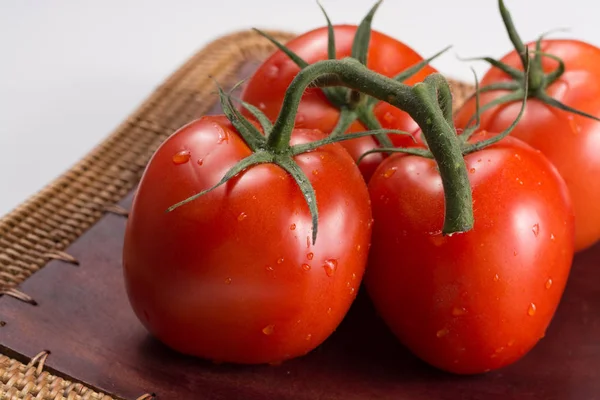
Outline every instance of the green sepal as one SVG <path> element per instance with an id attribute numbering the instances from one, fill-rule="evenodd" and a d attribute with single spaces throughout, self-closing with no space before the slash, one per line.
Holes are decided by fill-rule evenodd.
<path id="1" fill-rule="evenodd" d="M 165 212 L 170 212 L 208 193 L 222 185 L 241 172 L 255 165 L 274 162 L 273 161 L 275 157 L 270 153 L 266 151 L 258 151 L 241 160 L 228 170 L 221 180 L 217 184 L 194 195 L 189 197 L 188 198 L 169 207 Z"/>
<path id="2" fill-rule="evenodd" d="M 366 66 L 369 46 L 371 35 L 371 26 L 374 15 L 383 0 L 379 0 L 371 9 L 361 22 L 356 31 L 351 52 L 351 56 L 356 59 L 362 64 Z"/>

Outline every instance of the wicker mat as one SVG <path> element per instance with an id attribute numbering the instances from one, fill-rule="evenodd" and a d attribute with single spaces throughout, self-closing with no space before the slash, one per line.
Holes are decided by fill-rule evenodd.
<path id="1" fill-rule="evenodd" d="M 115 206 L 135 185 L 152 153 L 171 133 L 195 117 L 210 111 L 216 105 L 215 85 L 210 75 L 225 86 L 233 83 L 241 66 L 251 61 L 260 62 L 275 49 L 268 41 L 252 31 L 243 31 L 217 39 L 196 54 L 159 87 L 147 100 L 108 137 L 72 168 L 0 220 L 0 294 L 12 296 L 24 301 L 35 302 L 17 289 L 18 285 L 54 258 L 77 264 L 78 262 L 63 251 L 108 212 L 126 214 L 126 210 Z M 75 382 L 73 378 L 63 378 L 46 371 L 43 364 L 49 353 L 43 352 L 31 360 L 25 360 L 5 349 L 5 355 L 0 354 L 0 399 L 101 399 L 108 400 L 114 398 Z M 460 102 L 472 89 L 467 85 L 452 81 L 456 104 Z M 270 32 L 274 37 L 283 42 L 293 37 L 290 33 Z M 0 334 L 3 322 L 0 314 Z M 153 397 L 148 394 L 141 398 Z"/>

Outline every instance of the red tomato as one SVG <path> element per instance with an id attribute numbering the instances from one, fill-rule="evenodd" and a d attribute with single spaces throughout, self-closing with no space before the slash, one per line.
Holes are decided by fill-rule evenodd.
<path id="1" fill-rule="evenodd" d="M 273 121 L 277 117 L 287 88 L 300 69 L 284 52 L 277 51 L 261 65 L 248 82 L 242 96 L 243 100 L 258 107 Z M 423 60 L 421 56 L 406 45 L 382 33 L 372 31 L 367 62 L 367 68 L 386 76 L 392 77 Z M 340 113 L 339 109 L 330 103 L 319 88 L 309 88 L 305 93 L 296 118 L 296 127 L 318 129 L 327 133 L 333 130 L 338 120 Z M 286 46 L 310 64 L 327 59 L 328 39 L 327 27 L 323 27 L 306 33 L 288 42 Z M 418 126 L 408 114 L 384 102 L 375 105 L 374 114 L 384 128 L 395 129 L 411 132 L 417 130 Z M 334 27 L 338 59 L 350 56 L 356 29 L 355 25 L 339 25 Z M 356 161 L 366 151 L 377 147 L 377 142 L 372 136 L 343 142 L 342 144 Z M 361 163 L 360 169 L 367 180 L 384 157 L 381 153 L 367 156 Z M 427 66 L 404 83 L 412 84 L 422 81 L 425 77 L 437 71 L 430 66 Z M 396 146 L 410 145 L 413 140 L 403 135 L 389 135 Z M 355 132 L 367 130 L 360 122 L 354 122 L 347 132 Z"/>
<path id="2" fill-rule="evenodd" d="M 251 167 L 225 184 L 197 199 L 168 213 L 166 208 L 217 183 L 236 162 L 252 153 L 224 116 L 205 117 L 182 128 L 163 143 L 147 167 L 135 196 L 126 231 L 123 259 L 126 288 L 135 313 L 150 332 L 167 345 L 180 352 L 218 361 L 241 363 L 262 363 L 277 362 L 305 354 L 323 342 L 338 326 L 354 299 L 364 272 L 370 239 L 371 215 L 367 188 L 353 160 L 337 143 L 294 157 L 315 188 L 319 214 L 319 229 L 316 244 L 311 245 L 312 225 L 310 212 L 298 186 L 290 175 L 274 164 L 264 164 Z M 321 139 L 325 136 L 318 131 L 301 129 L 293 132 L 292 145 Z"/>
<path id="3" fill-rule="evenodd" d="M 444 200 L 441 178 L 433 160 L 415 156 L 395 155 L 384 160 L 369 183 L 374 220 L 372 246 L 365 281 L 368 292 L 378 312 L 397 337 L 420 358 L 443 370 L 464 374 L 480 373 L 505 366 L 522 357 L 543 337 L 561 298 L 569 273 L 573 255 L 574 225 L 571 203 L 564 181 L 545 157 L 524 143 L 509 137 L 481 151 L 465 156 L 473 192 L 475 226 L 470 232 L 448 236 L 440 235 L 444 214 Z M 487 135 L 477 134 L 476 141 Z"/>
<path id="4" fill-rule="evenodd" d="M 528 101 L 524 115 L 511 135 L 526 142 L 546 155 L 556 167 L 566 182 L 570 192 L 576 217 L 576 250 L 581 250 L 595 243 L 600 237 L 600 207 L 597 202 L 600 197 L 600 144 L 600 122 L 549 106 L 537 99 L 531 97 Z M 598 67 L 600 63 L 600 49 L 584 42 L 573 40 L 545 40 L 542 45 L 542 51 L 560 57 L 565 63 L 566 71 L 557 81 L 548 87 L 547 92 L 550 96 L 569 106 L 592 115 L 600 116 L 600 75 Z M 494 107 L 482 114 L 480 128 L 498 132 L 507 128 L 517 117 L 522 103 L 516 102 Z M 464 127 L 475 111 L 475 101 L 471 98 L 456 115 L 456 123 L 458 127 Z M 511 80 L 508 76 L 492 67 L 482 79 L 482 85 Z M 521 70 L 523 69 L 519 58 L 514 50 L 502 59 L 504 63 Z M 505 94 L 505 91 L 493 91 L 482 94 L 480 98 L 483 105 Z M 544 72 L 553 71 L 557 66 L 557 62 L 546 57 L 542 59 Z M 529 49 L 534 49 L 534 44 L 528 44 Z"/>

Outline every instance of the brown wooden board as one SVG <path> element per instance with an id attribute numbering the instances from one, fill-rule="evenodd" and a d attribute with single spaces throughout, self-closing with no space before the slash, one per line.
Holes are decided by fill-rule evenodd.
<path id="1" fill-rule="evenodd" d="M 46 366 L 100 390 L 127 399 L 135 399 L 143 393 L 155 392 L 159 399 L 245 399 L 249 400 L 276 399 L 391 399 L 414 400 L 437 399 L 502 399 L 587 400 L 600 399 L 600 245 L 576 256 L 570 280 L 563 300 L 545 338 L 522 360 L 504 369 L 481 376 L 459 377 L 438 371 L 421 362 L 399 344 L 375 314 L 367 297 L 362 290 L 347 317 L 336 332 L 321 346 L 306 356 L 275 366 L 244 366 L 218 365 L 174 353 L 148 335 L 131 311 L 124 290 L 121 267 L 121 254 L 126 218 L 109 213 L 65 250 L 79 261 L 79 266 L 53 260 L 20 285 L 19 289 L 36 300 L 38 305 L 34 306 L 8 296 L 0 296 L 0 319 L 7 322 L 0 330 L 0 352 L 32 357 L 42 350 L 51 350 Z M 130 193 L 120 204 L 128 209 L 131 197 Z M 241 75 L 247 75 L 253 66 L 246 65 Z"/>

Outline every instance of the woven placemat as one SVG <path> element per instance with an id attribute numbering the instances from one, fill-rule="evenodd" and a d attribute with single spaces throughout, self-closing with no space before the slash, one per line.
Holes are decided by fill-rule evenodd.
<path id="1" fill-rule="evenodd" d="M 209 112 L 216 104 L 215 84 L 211 76 L 226 87 L 232 85 L 240 67 L 250 61 L 261 62 L 275 49 L 271 44 L 253 31 L 243 31 L 217 39 L 196 54 L 155 90 L 149 98 L 106 139 L 69 170 L 0 220 L 0 294 L 9 295 L 31 303 L 35 301 L 17 289 L 18 285 L 54 258 L 76 264 L 77 260 L 63 251 L 108 212 L 125 215 L 127 211 L 115 206 L 137 183 L 149 159 L 158 146 L 174 131 L 199 115 Z M 44 361 L 48 354 L 43 352 L 31 360 L 19 359 L 18 355 L 0 355 L 0 399 L 101 399 L 108 400 L 113 398 L 66 377 L 61 377 L 44 370 Z M 469 85 L 451 81 L 456 106 L 473 90 Z M 283 43 L 293 37 L 291 33 L 269 32 Z"/>

